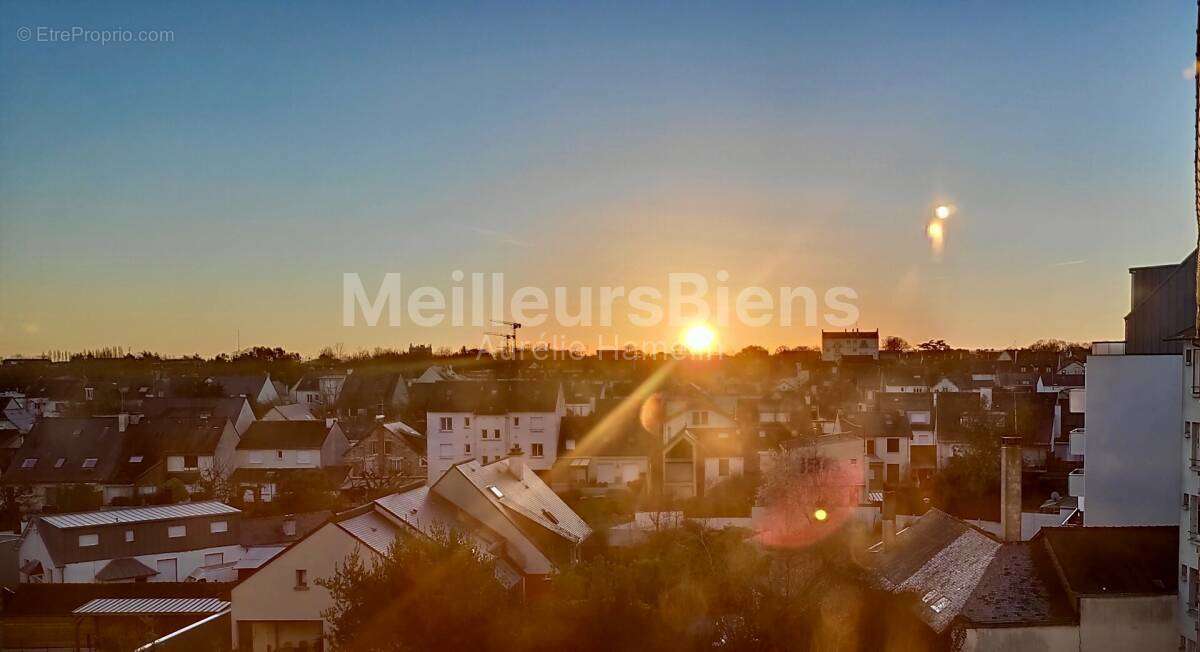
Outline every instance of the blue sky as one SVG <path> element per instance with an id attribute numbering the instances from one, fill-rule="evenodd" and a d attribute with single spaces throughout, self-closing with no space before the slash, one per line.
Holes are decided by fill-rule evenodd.
<path id="1" fill-rule="evenodd" d="M 1195 7 L 1188 3 L 870 3 L 513 5 L 274 3 L 0 3 L 0 353 L 115 345 L 177 353 L 212 353 L 242 343 L 278 344 L 309 353 L 338 341 L 351 348 L 408 343 L 471 344 L 479 329 L 344 328 L 340 320 L 342 272 L 377 280 L 387 270 L 448 288 L 451 270 L 504 272 L 513 285 L 661 284 L 666 272 L 729 270 L 735 284 L 849 286 L 860 292 L 861 327 L 969 346 L 1003 346 L 1043 338 L 1118 338 L 1128 302 L 1127 266 L 1180 260 L 1192 247 L 1192 82 L 1184 76 L 1195 46 Z M 174 42 L 117 44 L 21 42 L 21 27 L 173 30 Z M 728 332 L 729 345 L 813 343 L 817 330 L 770 328 Z M 957 205 L 942 260 L 931 261 L 923 230 L 932 204 Z"/>

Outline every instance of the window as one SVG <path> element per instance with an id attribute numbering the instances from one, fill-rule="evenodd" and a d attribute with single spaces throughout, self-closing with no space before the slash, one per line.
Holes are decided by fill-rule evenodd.
<path id="1" fill-rule="evenodd" d="M 693 411 L 691 414 L 691 423 L 694 425 L 707 425 L 709 422 L 709 415 L 707 411 Z"/>
<path id="2" fill-rule="evenodd" d="M 464 447 L 464 454 L 470 455 L 471 451 L 471 445 L 470 443 L 466 443 Z"/>
<path id="3" fill-rule="evenodd" d="M 86 469 L 90 469 L 95 468 L 96 464 L 97 464 L 98 460 L 97 458 L 86 458 L 82 464 L 82 468 Z"/>
<path id="4" fill-rule="evenodd" d="M 531 443 L 531 453 L 532 457 L 539 458 L 544 457 L 544 451 L 543 444 L 539 443 Z"/>
<path id="5" fill-rule="evenodd" d="M 307 571 L 304 569 L 295 569 L 295 589 L 308 589 L 307 576 Z"/>
<path id="6" fill-rule="evenodd" d="M 184 468 L 189 469 L 194 469 L 198 468 L 198 455 L 184 455 L 183 460 Z"/>
<path id="7" fill-rule="evenodd" d="M 277 455 L 277 460 L 283 460 L 284 456 L 284 451 L 282 450 L 278 450 L 276 451 Z"/>
<path id="8" fill-rule="evenodd" d="M 565 443 L 565 450 L 571 451 L 575 449 L 576 443 L 574 439 L 568 439 Z"/>
<path id="9" fill-rule="evenodd" d="M 866 453 L 869 455 L 875 455 L 875 441 L 872 439 L 866 441 Z"/>
<path id="10" fill-rule="evenodd" d="M 204 566 L 215 566 L 223 563 L 223 553 L 217 552 L 219 553 L 207 553 L 204 557 Z"/>
<path id="11" fill-rule="evenodd" d="M 423 468 L 427 468 L 428 465 L 427 458 L 423 456 L 419 458 L 419 467 Z"/>
<path id="12" fill-rule="evenodd" d="M 210 533 L 223 533 L 228 531 L 228 525 L 226 521 L 215 521 L 210 523 Z"/>
<path id="13" fill-rule="evenodd" d="M 888 453 L 898 453 L 900 449 L 900 442 L 899 438 L 888 438 L 886 444 L 886 448 Z"/>
<path id="14" fill-rule="evenodd" d="M 35 467 L 39 458 L 27 458 L 22 461 L 21 468 L 24 469 L 31 469 Z"/>
<path id="15" fill-rule="evenodd" d="M 470 427 L 470 423 L 471 421 L 470 417 L 464 417 L 464 426 L 466 427 Z"/>
<path id="16" fill-rule="evenodd" d="M 452 448 L 452 444 L 446 443 L 441 443 L 439 449 L 439 457 L 442 459 L 447 459 L 453 456 Z"/>
<path id="17" fill-rule="evenodd" d="M 131 456 L 129 459 L 129 463 L 140 463 L 144 460 L 143 456 L 139 455 L 134 455 L 136 456 Z"/>
<path id="18" fill-rule="evenodd" d="M 520 417 L 518 416 L 514 416 L 513 419 L 513 425 L 515 426 L 519 426 L 520 424 Z"/>
<path id="19" fill-rule="evenodd" d="M 296 461 L 299 464 L 307 464 L 311 463 L 311 456 L 309 451 L 298 451 Z"/>
<path id="20" fill-rule="evenodd" d="M 296 528 L 297 524 L 294 519 L 288 519 L 283 522 L 282 527 L 283 532 L 285 536 L 292 537 L 296 535 Z"/>
<path id="21" fill-rule="evenodd" d="M 66 461 L 66 458 L 58 458 L 54 464 L 54 468 L 59 469 L 57 468 L 62 468 Z"/>
<path id="22" fill-rule="evenodd" d="M 504 496 L 503 492 L 495 485 L 489 485 L 488 490 L 498 499 L 503 498 Z"/>
<path id="23" fill-rule="evenodd" d="M 90 401 L 94 400 L 94 388 L 90 387 L 85 387 L 85 400 Z"/>
<path id="24" fill-rule="evenodd" d="M 499 440 L 501 437 L 501 433 L 500 429 L 495 429 L 494 432 L 494 439 L 495 439 Z"/>
<path id="25" fill-rule="evenodd" d="M 124 534 L 125 542 L 135 542 L 135 535 L 133 530 L 126 530 Z"/>
<path id="26" fill-rule="evenodd" d="M 727 477 L 730 472 L 730 460 L 726 458 L 718 459 L 718 475 L 721 477 Z"/>
<path id="27" fill-rule="evenodd" d="M 79 547 L 89 547 L 98 545 L 98 534 L 85 534 L 83 535 L 79 535 L 78 540 Z"/>
<path id="28" fill-rule="evenodd" d="M 250 463 L 255 464 L 262 464 L 262 459 L 260 451 L 251 451 L 249 454 L 249 459 Z"/>
<path id="29" fill-rule="evenodd" d="M 168 538 L 180 538 L 186 536 L 186 525 L 174 525 L 168 527 Z"/>
<path id="30" fill-rule="evenodd" d="M 453 430 L 453 417 L 439 417 L 439 430 L 443 432 L 448 432 Z"/>

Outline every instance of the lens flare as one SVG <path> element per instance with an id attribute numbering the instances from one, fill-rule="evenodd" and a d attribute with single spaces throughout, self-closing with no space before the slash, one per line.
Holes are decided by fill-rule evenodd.
<path id="1" fill-rule="evenodd" d="M 927 235 L 930 241 L 934 255 L 940 255 L 944 246 L 944 226 L 941 220 L 932 220 L 927 227 Z"/>
<path id="2" fill-rule="evenodd" d="M 825 509 L 819 508 L 814 511 L 813 516 L 816 521 L 823 522 L 828 519 L 828 513 Z"/>
<path id="3" fill-rule="evenodd" d="M 935 208 L 935 216 L 939 219 L 945 220 L 951 215 L 952 211 L 951 207 L 947 205 L 940 205 Z"/>
<path id="4" fill-rule="evenodd" d="M 713 328 L 705 323 L 699 323 L 690 327 L 683 333 L 682 340 L 683 343 L 690 353 L 706 353 L 711 351 L 716 341 L 716 334 Z"/>

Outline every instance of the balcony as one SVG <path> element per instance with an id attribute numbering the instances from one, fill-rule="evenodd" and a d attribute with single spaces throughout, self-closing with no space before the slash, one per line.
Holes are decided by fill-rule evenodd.
<path id="1" fill-rule="evenodd" d="M 1125 355 L 1125 341 L 1096 341 L 1092 343 L 1091 351 L 1091 355 L 1097 356 L 1106 355 Z"/>
<path id="2" fill-rule="evenodd" d="M 1075 428 L 1069 432 L 1070 442 L 1070 454 L 1074 456 L 1084 456 L 1086 448 L 1086 428 Z"/>
<path id="3" fill-rule="evenodd" d="M 1081 497 L 1085 495 L 1085 474 L 1083 468 L 1072 471 L 1068 476 L 1068 494 L 1077 497 Z"/>

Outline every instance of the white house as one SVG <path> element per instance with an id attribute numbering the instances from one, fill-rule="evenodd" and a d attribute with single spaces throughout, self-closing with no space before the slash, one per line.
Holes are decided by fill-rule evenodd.
<path id="1" fill-rule="evenodd" d="M 384 555 L 401 530 L 401 526 L 372 505 L 365 506 L 339 515 L 274 556 L 235 587 L 231 594 L 232 645 L 235 649 L 262 652 L 306 646 L 315 650 L 322 649 L 323 638 L 328 632 L 323 612 L 333 605 L 328 589 L 317 584 L 316 580 L 334 576 L 338 566 L 355 552 L 368 564 Z"/>
<path id="2" fill-rule="evenodd" d="M 202 502 L 41 516 L 34 519 L 22 537 L 18 552 L 21 582 L 64 583 L 123 582 L 145 581 L 158 582 L 181 582 L 198 568 L 236 562 L 244 551 L 238 540 L 240 510 L 218 502 Z"/>
<path id="3" fill-rule="evenodd" d="M 276 481 L 281 474 L 296 470 L 329 468 L 340 465 L 349 443 L 339 424 L 331 421 L 258 421 L 252 424 L 237 445 L 236 459 L 237 469 L 234 474 L 234 481 L 243 493 L 243 500 L 249 502 L 254 500 L 271 501 L 277 492 Z"/>

